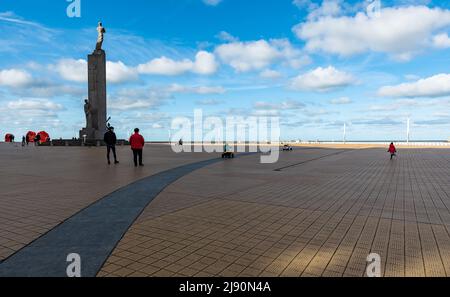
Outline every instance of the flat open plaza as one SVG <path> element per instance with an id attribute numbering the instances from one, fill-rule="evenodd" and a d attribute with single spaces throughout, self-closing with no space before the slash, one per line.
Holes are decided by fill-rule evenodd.
<path id="1" fill-rule="evenodd" d="M 279 162 L 272 164 L 261 164 L 259 154 L 243 154 L 234 159 L 222 160 L 218 154 L 196 153 L 175 154 L 168 145 L 149 144 L 144 151 L 145 168 L 134 168 L 129 147 L 118 147 L 119 165 L 106 165 L 104 148 L 70 147 L 23 147 L 0 143 L 0 276 L 66 276 L 67 254 L 77 253 L 81 256 L 83 276 L 360 276 L 366 276 L 367 256 L 373 253 L 381 255 L 381 276 L 449 276 L 450 267 L 450 149 L 433 149 L 423 148 L 399 149 L 398 157 L 390 162 L 386 149 L 343 146 L 337 148 L 317 147 L 297 147 L 291 152 L 281 152 Z"/>

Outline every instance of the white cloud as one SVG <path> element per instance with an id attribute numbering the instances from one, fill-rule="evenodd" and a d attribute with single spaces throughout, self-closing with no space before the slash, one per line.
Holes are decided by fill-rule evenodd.
<path id="1" fill-rule="evenodd" d="M 332 0 L 324 0 L 320 6 L 316 6 L 316 7 L 310 5 L 309 8 L 313 10 L 308 14 L 308 19 L 312 20 L 321 18 L 322 17 L 336 16 L 340 14 L 342 11 L 340 4 L 340 1 Z"/>
<path id="2" fill-rule="evenodd" d="M 37 111 L 41 110 L 42 111 L 55 111 L 62 110 L 63 106 L 60 104 L 55 103 L 46 99 L 29 99 L 25 100 L 21 99 L 22 100 L 12 101 L 8 102 L 7 106 L 10 110 L 33 111 L 33 110 Z"/>
<path id="3" fill-rule="evenodd" d="M 122 89 L 111 95 L 108 105 L 112 110 L 124 111 L 131 110 L 140 110 L 150 108 L 156 108 L 163 104 L 166 100 L 170 98 L 170 94 L 163 92 L 158 91 L 145 88 L 141 88 L 139 89 Z"/>
<path id="4" fill-rule="evenodd" d="M 316 109 L 312 110 L 308 110 L 303 113 L 305 116 L 312 117 L 316 117 L 328 115 L 333 114 L 337 114 L 340 112 L 335 112 L 324 109 Z"/>
<path id="5" fill-rule="evenodd" d="M 299 8 L 306 8 L 312 10 L 310 9 L 315 9 L 319 6 L 311 0 L 293 0 L 293 2 L 292 3 Z"/>
<path id="6" fill-rule="evenodd" d="M 7 70 L 1 70 L 0 73 L 0 86 L 4 86 L 9 87 L 18 88 L 26 86 L 32 83 L 33 80 L 31 75 L 26 71 L 18 69 L 9 69 Z"/>
<path id="7" fill-rule="evenodd" d="M 207 5 L 212 6 L 216 6 L 222 2 L 222 0 L 203 0 L 203 2 Z"/>
<path id="8" fill-rule="evenodd" d="M 216 48 L 216 52 L 222 61 L 228 64 L 236 70 L 236 71 L 243 72 L 254 70 L 258 70 L 266 67 L 279 57 L 279 52 L 274 48 L 265 40 L 258 40 L 260 41 L 248 42 L 235 42 L 222 45 Z"/>
<path id="9" fill-rule="evenodd" d="M 288 100 L 286 101 L 285 101 L 274 103 L 267 102 L 261 101 L 254 103 L 254 108 L 260 110 L 295 110 L 304 109 L 306 105 L 301 102 L 293 100 Z"/>
<path id="10" fill-rule="evenodd" d="M 374 105 L 370 105 L 368 110 L 375 113 L 379 114 L 381 112 L 385 112 L 410 109 L 421 107 L 427 107 L 435 105 L 440 105 L 438 104 L 440 103 L 435 100 L 428 101 L 420 101 L 413 99 L 399 99 L 392 101 L 390 104 L 386 105 L 387 104 L 381 105 L 376 104 Z"/>
<path id="11" fill-rule="evenodd" d="M 16 69 L 0 70 L 0 86 L 8 87 L 10 95 L 20 98 L 48 98 L 58 96 L 81 96 L 85 94 L 85 89 L 80 87 L 62 83 L 49 77 L 48 78 L 47 66 L 35 63 L 28 63 L 26 67 L 32 70 L 36 73 L 39 73 L 39 78 L 34 77 L 26 70 Z"/>
<path id="12" fill-rule="evenodd" d="M 292 45 L 288 39 L 271 39 L 271 45 L 277 49 L 284 65 L 291 67 L 296 69 L 302 67 L 311 63 L 312 62 L 310 57 L 306 55 L 300 50 L 296 48 Z"/>
<path id="13" fill-rule="evenodd" d="M 223 41 L 228 42 L 237 42 L 238 40 L 238 38 L 225 31 L 221 31 L 216 37 Z"/>
<path id="14" fill-rule="evenodd" d="M 145 64 L 142 64 L 137 67 L 138 72 L 144 74 L 164 75 L 169 76 L 173 76 L 183 74 L 187 72 L 191 72 L 203 75 L 209 75 L 214 73 L 217 71 L 218 65 L 214 55 L 205 51 L 199 51 L 196 56 L 195 61 L 188 59 L 184 59 L 180 61 L 176 61 L 172 59 L 163 56 L 159 58 L 154 59 Z"/>
<path id="15" fill-rule="evenodd" d="M 214 99 L 204 99 L 206 100 L 202 100 L 196 101 L 196 104 L 200 105 L 204 105 L 209 106 L 219 105 L 223 103 L 223 101 Z"/>
<path id="16" fill-rule="evenodd" d="M 30 21 L 28 21 L 18 16 L 13 12 L 9 11 L 5 12 L 1 12 L 0 15 L 0 21 L 8 22 L 13 23 L 19 24 L 21 25 L 25 25 L 38 28 L 43 28 L 46 30 L 50 31 L 49 29 L 45 28 L 41 25 L 38 23 Z"/>
<path id="17" fill-rule="evenodd" d="M 215 52 L 222 61 L 232 67 L 238 72 L 244 72 L 263 69 L 269 66 L 278 60 L 283 60 L 292 67 L 298 67 L 303 65 L 309 61 L 307 57 L 303 56 L 300 50 L 294 48 L 288 40 L 284 39 L 274 39 L 269 41 L 263 40 L 244 42 L 240 42 L 236 41 L 221 45 L 216 48 Z"/>
<path id="18" fill-rule="evenodd" d="M 294 27 L 294 31 L 299 38 L 306 41 L 306 49 L 313 52 L 319 51 L 346 56 L 362 53 L 369 51 L 387 53 L 398 59 L 407 60 L 424 48 L 432 46 L 432 37 L 435 32 L 450 26 L 450 11 L 438 8 L 429 8 L 425 6 L 403 6 L 401 7 L 389 7 L 381 9 L 379 17 L 369 17 L 366 13 L 360 12 L 353 16 L 340 16 L 336 17 L 328 16 L 309 20 Z"/>
<path id="19" fill-rule="evenodd" d="M 107 78 L 108 82 L 113 83 L 121 83 L 129 81 L 133 81 L 138 79 L 138 75 L 137 71 L 133 68 L 126 66 L 123 62 L 119 61 L 117 62 L 113 62 L 107 61 L 106 68 L 107 74 Z"/>
<path id="20" fill-rule="evenodd" d="M 197 53 L 196 57 L 195 62 L 193 65 L 192 71 L 195 73 L 203 75 L 208 75 L 212 74 L 216 72 L 218 68 L 218 64 L 217 63 L 214 55 L 208 52 L 204 51 L 201 51 Z"/>
<path id="21" fill-rule="evenodd" d="M 181 61 L 175 61 L 166 57 L 162 57 L 160 58 L 154 59 L 147 63 L 139 65 L 138 68 L 139 73 L 147 74 L 170 75 L 177 75 L 182 74 L 192 69 L 193 65 L 192 61 L 188 59 L 185 59 Z"/>
<path id="22" fill-rule="evenodd" d="M 433 116 L 443 118 L 448 118 L 446 117 L 450 118 L 450 114 L 449 112 L 445 112 L 441 111 L 439 112 L 435 112 L 434 111 Z M 450 124 L 450 121 L 449 122 Z"/>
<path id="23" fill-rule="evenodd" d="M 63 59 L 58 61 L 56 65 L 49 66 L 55 69 L 59 73 L 63 79 L 70 81 L 77 82 L 87 82 L 87 73 L 88 73 L 86 60 L 81 59 L 77 60 L 71 59 Z"/>
<path id="24" fill-rule="evenodd" d="M 255 109 L 250 115 L 254 116 L 267 117 L 276 117 L 280 116 L 280 111 L 276 109 Z"/>
<path id="25" fill-rule="evenodd" d="M 185 86 L 177 84 L 172 84 L 168 89 L 167 87 L 167 92 L 172 93 L 192 93 L 204 95 L 209 94 L 222 94 L 226 92 L 226 91 L 223 87 L 219 86 Z"/>
<path id="26" fill-rule="evenodd" d="M 110 108 L 113 110 L 119 110 L 123 111 L 128 110 L 138 110 L 147 108 L 151 108 L 154 104 L 152 101 L 142 100 L 136 100 L 130 99 L 122 98 L 118 100 L 111 101 Z"/>
<path id="27" fill-rule="evenodd" d="M 274 70 L 266 69 L 260 73 L 260 77 L 269 79 L 273 79 L 281 77 L 283 75 L 279 72 Z"/>
<path id="28" fill-rule="evenodd" d="M 352 103 L 352 100 L 350 98 L 346 97 L 339 97 L 341 98 L 336 98 L 331 100 L 330 103 L 334 105 L 341 105 L 348 104 Z"/>
<path id="29" fill-rule="evenodd" d="M 441 34 L 435 35 L 433 38 L 433 45 L 438 48 L 449 48 L 450 46 L 450 39 L 447 33 L 443 33 Z"/>
<path id="30" fill-rule="evenodd" d="M 49 67 L 56 70 L 60 74 L 62 78 L 69 81 L 78 82 L 87 82 L 88 76 L 87 61 L 83 59 L 76 60 L 72 59 L 61 59 L 56 65 L 52 65 Z M 121 83 L 138 79 L 138 74 L 135 68 L 130 67 L 126 65 L 120 61 L 116 62 L 106 61 L 106 70 L 107 78 L 108 82 L 113 83 Z"/>
<path id="31" fill-rule="evenodd" d="M 39 81 L 41 82 L 36 82 L 32 85 L 25 88 L 17 89 L 14 90 L 14 95 L 21 97 L 47 98 L 55 97 L 68 96 L 79 98 L 85 95 L 86 91 L 84 87 L 77 86 L 73 86 L 69 84 L 59 83 L 53 83 L 45 81 Z"/>
<path id="32" fill-rule="evenodd" d="M 427 78 L 421 79 L 415 82 L 407 83 L 400 84 L 395 86 L 386 86 L 381 88 L 378 92 L 379 96 L 390 97 L 438 97 L 450 95 L 450 74 L 439 74 Z"/>
<path id="33" fill-rule="evenodd" d="M 295 90 L 324 91 L 329 91 L 338 88 L 347 86 L 355 82 L 355 78 L 351 75 L 345 72 L 340 71 L 333 67 L 334 66 L 330 66 L 326 68 L 319 67 L 311 71 L 304 74 L 298 76 L 292 79 L 290 87 Z"/>

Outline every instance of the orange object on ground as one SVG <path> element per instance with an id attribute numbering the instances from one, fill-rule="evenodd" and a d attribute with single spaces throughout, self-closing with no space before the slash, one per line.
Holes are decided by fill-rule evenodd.
<path id="1" fill-rule="evenodd" d="M 26 139 L 29 141 L 27 142 L 34 143 L 34 140 L 37 134 L 35 132 L 31 131 L 29 131 L 26 135 Z"/>
<path id="2" fill-rule="evenodd" d="M 40 136 L 40 143 L 45 143 L 50 139 L 50 135 L 46 132 L 44 131 L 42 131 L 36 134 Z"/>
<path id="3" fill-rule="evenodd" d="M 12 142 L 13 136 L 13 135 L 8 133 L 8 134 L 5 135 L 5 142 L 10 143 Z"/>

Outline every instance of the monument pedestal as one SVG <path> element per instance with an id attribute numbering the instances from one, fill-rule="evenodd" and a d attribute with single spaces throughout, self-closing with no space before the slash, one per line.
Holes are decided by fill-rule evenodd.
<path id="1" fill-rule="evenodd" d="M 85 139 L 90 141 L 95 140 L 102 140 L 105 132 L 107 131 L 107 99 L 106 76 L 106 53 L 102 50 L 95 50 L 92 54 L 88 55 L 88 92 L 89 96 L 88 101 L 89 106 L 87 114 L 87 127 L 80 131 L 80 139 Z"/>
<path id="2" fill-rule="evenodd" d="M 80 134 L 80 139 L 82 140 L 86 139 L 86 141 L 103 140 L 105 132 L 103 131 L 96 130 L 91 128 L 89 129 L 85 128 L 81 130 L 80 129 L 79 136 Z"/>

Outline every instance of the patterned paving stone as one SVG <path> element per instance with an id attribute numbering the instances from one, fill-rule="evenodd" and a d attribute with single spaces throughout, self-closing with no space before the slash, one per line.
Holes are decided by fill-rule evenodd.
<path id="1" fill-rule="evenodd" d="M 23 147 L 0 143 L 0 185 L 2 189 L 0 196 L 0 262 L 27 245 L 73 215 L 109 194 L 135 181 L 169 169 L 212 158 L 210 154 L 178 154 L 172 153 L 168 146 L 158 145 L 150 145 L 146 148 L 144 156 L 148 166 L 136 170 L 132 164 L 129 147 L 118 147 L 118 153 L 119 159 L 122 163 L 118 166 L 106 166 L 105 148 L 57 147 Z"/>
<path id="2" fill-rule="evenodd" d="M 99 272 L 99 277 L 180 276 L 329 276 L 364 277 L 367 264 L 366 258 L 371 252 L 381 255 L 381 271 L 383 276 L 448 276 L 450 268 L 450 149 L 400 149 L 398 158 L 390 162 L 384 149 L 367 149 L 349 150 L 345 146 L 335 148 L 304 148 L 282 154 L 277 164 L 260 164 L 258 156 L 248 156 L 211 165 L 185 176 L 165 189 L 145 210 L 124 236 Z M 109 167 L 104 165 L 104 153 L 103 149 L 57 148 L 16 148 L 1 145 L 0 158 L 4 165 L 0 169 L 0 179 L 4 190 L 0 195 L 0 262 L 78 212 L 110 193 L 135 181 L 168 169 L 211 158 L 209 154 L 171 154 L 167 146 L 154 146 L 145 153 L 152 165 L 138 171 L 124 161 L 119 167 Z M 122 160 L 129 159 L 129 149 L 119 148 L 119 155 Z M 45 172 L 39 165 L 43 162 L 47 164 Z"/>
<path id="3" fill-rule="evenodd" d="M 117 256 L 122 252 L 137 247 L 136 253 L 159 259 L 157 264 L 163 273 L 150 270 L 147 276 L 162 276 L 174 265 L 178 272 L 187 276 L 245 276 L 360 277 L 366 275 L 367 255 L 377 252 L 381 257 L 382 276 L 448 276 L 450 261 L 450 179 L 450 150 L 416 149 L 400 150 L 399 157 L 391 163 L 382 149 L 364 149 L 351 151 L 314 149 L 300 150 L 283 155 L 277 164 L 259 164 L 255 155 L 215 165 L 194 172 L 168 187 L 143 213 L 116 248 L 107 264 L 128 268 L 132 265 L 121 266 Z M 98 276 L 113 276 L 110 266 L 105 266 Z M 153 262 L 145 265 L 155 267 Z M 145 242 L 153 242 L 150 247 Z"/>

